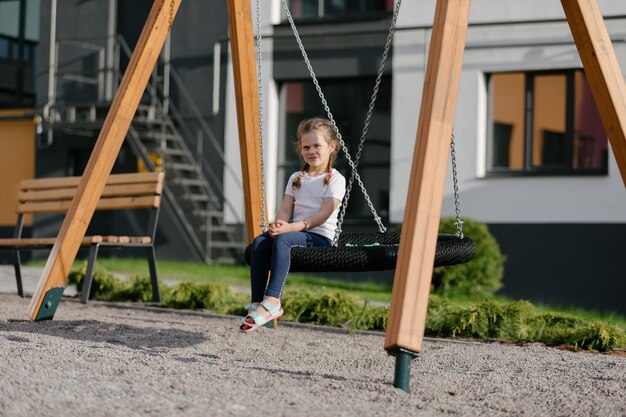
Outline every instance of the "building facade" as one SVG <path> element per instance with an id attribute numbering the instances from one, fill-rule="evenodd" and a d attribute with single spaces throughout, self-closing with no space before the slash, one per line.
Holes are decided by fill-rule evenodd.
<path id="1" fill-rule="evenodd" d="M 454 129 L 462 215 L 488 224 L 506 256 L 503 294 L 534 300 L 625 312 L 623 274 L 616 260 L 624 246 L 621 237 L 626 230 L 626 193 L 559 1 L 473 0 Z M 121 172 L 142 169 L 165 169 L 171 201 L 165 203 L 156 244 L 159 258 L 238 262 L 234 254 L 241 248 L 243 213 L 237 122 L 225 3 L 183 1 L 155 74 L 114 170 Z M 0 0 L 0 106 L 0 140 L 3 147 L 19 146 L 26 162 L 4 179 L 3 188 L 10 195 L 20 178 L 82 174 L 108 106 L 153 2 L 105 0 Z M 358 169 L 373 205 L 387 226 L 400 224 L 403 217 L 435 5 L 435 1 L 403 1 L 387 63 L 383 71 Z M 390 0 L 286 0 L 321 89 L 351 154 L 356 154 L 396 3 Z M 297 124 L 302 118 L 326 114 L 280 0 L 264 0 L 259 6 L 261 45 L 265 182 L 270 217 L 281 199 L 288 175 L 301 167 L 292 146 Z M 622 70 L 626 65 L 626 4 L 620 0 L 598 0 Z M 343 230 L 377 230 L 369 208 L 358 189 L 353 189 Z M 95 220 L 102 227 L 126 230 L 141 219 L 120 217 Z M 12 198 L 2 199 L 1 227 L 12 234 Z M 442 216 L 453 216 L 455 208 L 452 181 L 448 175 Z M 62 220 L 58 218 L 35 223 L 32 234 L 44 235 Z M 345 158 L 339 158 L 338 167 L 346 175 L 350 174 Z M 25 129 L 18 141 L 13 130 L 17 121 Z M 256 2 L 252 0 L 253 19 L 256 23 Z"/>

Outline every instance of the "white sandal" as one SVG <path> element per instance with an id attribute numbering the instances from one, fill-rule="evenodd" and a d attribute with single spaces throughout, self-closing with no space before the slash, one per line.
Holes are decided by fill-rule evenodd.
<path id="1" fill-rule="evenodd" d="M 259 304 L 266 309 L 269 315 L 267 316 L 257 311 L 253 311 L 246 316 L 240 327 L 240 332 L 248 332 L 254 330 L 263 325 L 274 319 L 278 318 L 283 315 L 284 311 L 281 307 L 281 303 L 279 301 L 278 305 L 274 305 L 267 300 L 264 300 Z M 250 317 L 254 322 L 254 324 L 244 321 Z M 242 328 L 245 324 L 246 328 Z"/>
<path id="2" fill-rule="evenodd" d="M 246 315 L 240 319 L 240 324 L 244 324 L 245 321 L 249 314 L 250 314 L 255 311 L 258 307 L 259 305 L 259 303 L 253 302 L 255 303 L 246 304 L 244 307 L 247 311 Z"/>

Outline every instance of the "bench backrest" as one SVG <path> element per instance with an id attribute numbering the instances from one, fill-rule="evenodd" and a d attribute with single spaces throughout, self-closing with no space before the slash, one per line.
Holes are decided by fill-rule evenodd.
<path id="1" fill-rule="evenodd" d="M 149 172 L 147 173 L 115 174 L 110 175 L 98 204 L 96 210 L 132 209 L 145 208 L 156 208 L 160 206 L 164 172 Z M 18 214 L 50 213 L 67 211 L 70 207 L 82 177 L 62 177 L 60 178 L 45 178 L 24 180 L 20 182 L 20 188 L 16 210 Z"/>

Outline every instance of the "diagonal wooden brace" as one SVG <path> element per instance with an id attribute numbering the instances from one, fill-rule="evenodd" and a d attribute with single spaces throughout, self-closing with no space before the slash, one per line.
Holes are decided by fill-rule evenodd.
<path id="1" fill-rule="evenodd" d="M 76 194 L 68 211 L 30 303 L 28 314 L 31 320 L 36 320 L 44 298 L 50 289 L 64 286 L 69 271 L 75 259 L 81 243 L 123 142 L 169 31 L 170 27 L 182 0 L 155 0 L 130 61 L 95 145 Z M 46 315 L 52 319 L 53 311 Z"/>
<path id="2" fill-rule="evenodd" d="M 392 294 L 392 298 L 385 340 L 385 349 L 392 353 L 400 349 L 418 353 L 422 346 L 440 217 L 451 137 L 461 74 L 470 7 L 470 0 L 438 0 L 436 8 L 425 79 L 406 207 Z"/>
<path id="3" fill-rule="evenodd" d="M 601 13 L 596 0 L 560 0 L 564 10 L 593 94 L 595 102 L 615 156 L 625 187 L 626 185 L 626 83 L 618 61 Z"/>

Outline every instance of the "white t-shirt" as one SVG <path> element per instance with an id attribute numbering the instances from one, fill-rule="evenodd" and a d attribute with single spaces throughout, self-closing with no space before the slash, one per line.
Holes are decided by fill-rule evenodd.
<path id="1" fill-rule="evenodd" d="M 293 188 L 292 183 L 301 173 L 300 171 L 293 173 L 288 180 L 286 187 L 285 194 L 294 198 L 293 221 L 295 222 L 303 220 L 318 212 L 322 205 L 324 198 L 331 197 L 341 201 L 345 194 L 346 181 L 344 176 L 333 168 L 332 176 L 328 185 L 324 187 L 324 180 L 328 174 L 324 174 L 312 177 L 306 173 L 302 176 L 300 188 L 296 189 Z M 307 231 L 324 236 L 332 240 L 336 232 L 338 214 L 341 206 L 341 202 L 336 208 L 328 219 L 322 224 Z"/>

